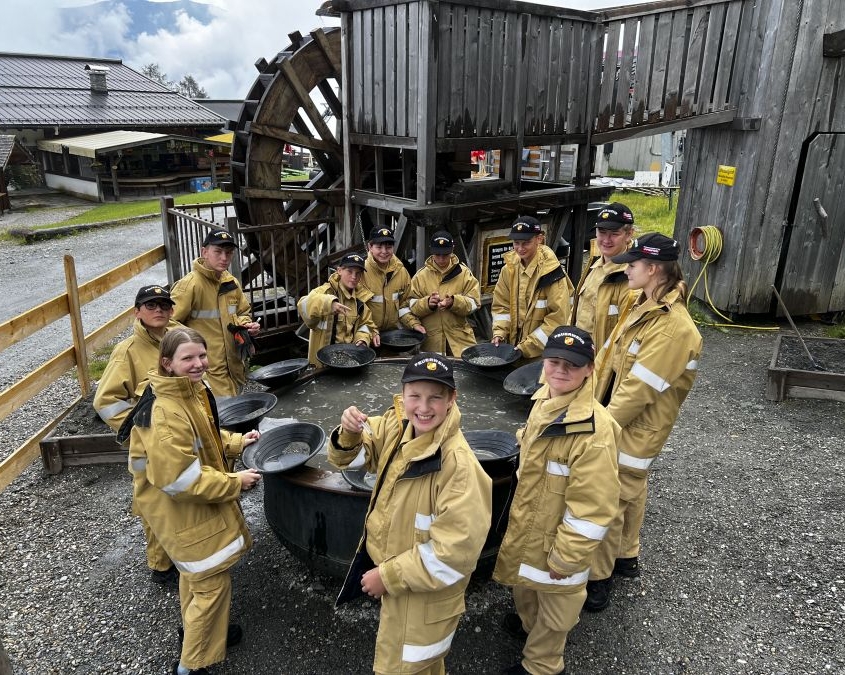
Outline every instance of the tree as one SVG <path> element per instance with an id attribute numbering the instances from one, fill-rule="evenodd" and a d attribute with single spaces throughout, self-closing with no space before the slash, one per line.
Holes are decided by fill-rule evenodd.
<path id="1" fill-rule="evenodd" d="M 142 67 L 141 72 L 142 74 L 153 81 L 158 83 L 172 91 L 176 91 L 176 86 L 174 82 L 167 79 L 167 74 L 162 72 L 160 66 L 156 63 L 151 63 Z"/>
<path id="2" fill-rule="evenodd" d="M 141 67 L 141 73 L 151 80 L 162 85 L 171 91 L 177 92 L 182 95 L 189 98 L 208 98 L 208 94 L 190 74 L 184 75 L 178 83 L 168 79 L 167 74 L 163 72 L 158 63 L 151 63 Z"/>
<path id="3" fill-rule="evenodd" d="M 208 94 L 196 81 L 190 74 L 185 74 L 179 82 L 178 86 L 178 90 L 180 94 L 188 98 L 208 98 Z"/>

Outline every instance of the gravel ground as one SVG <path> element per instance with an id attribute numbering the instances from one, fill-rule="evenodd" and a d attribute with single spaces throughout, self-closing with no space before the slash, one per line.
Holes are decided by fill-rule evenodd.
<path id="1" fill-rule="evenodd" d="M 844 403 L 815 400 L 766 401 L 763 393 L 776 332 L 721 331 L 705 328 L 700 374 L 651 479 L 651 493 L 643 535 L 642 578 L 617 582 L 611 607 L 601 614 L 583 616 L 567 646 L 567 673 L 672 674 L 845 673 L 845 649 L 840 633 L 845 616 L 845 569 L 842 564 L 845 515 Z M 36 462 L 0 495 L 0 636 L 17 673 L 165 673 L 178 654 L 179 596 L 148 581 L 141 526 L 130 514 L 131 483 L 123 465 L 76 466 L 49 477 Z M 254 550 L 234 570 L 233 618 L 244 626 L 246 637 L 214 674 L 369 673 L 378 611 L 369 600 L 332 610 L 339 581 L 313 574 L 281 546 L 264 518 L 261 489 L 245 494 L 243 504 L 256 541 Z M 475 581 L 448 662 L 450 674 L 496 673 L 519 658 L 519 647 L 497 627 L 510 605 L 509 592 L 491 582 Z M 0 429 L 11 450 L 50 416 L 45 404 L 32 420 L 6 419 Z M 49 397 L 58 404 L 76 395 L 71 379 L 56 384 Z M 0 248 L 1 254 L 19 265 L 26 252 Z M 820 334 L 819 324 L 801 323 L 803 334 Z M 6 289 L 11 264 L 1 264 L 0 281 Z M 124 242 L 125 228 L 104 232 Z"/>

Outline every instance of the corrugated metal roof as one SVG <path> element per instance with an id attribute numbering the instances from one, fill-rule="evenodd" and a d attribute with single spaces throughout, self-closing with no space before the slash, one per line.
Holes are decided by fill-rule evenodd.
<path id="1" fill-rule="evenodd" d="M 0 135 L 0 169 L 5 168 L 14 147 L 15 140 L 15 136 L 11 135 Z"/>
<path id="2" fill-rule="evenodd" d="M 153 133 L 139 131 L 117 130 L 112 131 L 73 137 L 43 140 L 38 141 L 37 146 L 40 150 L 56 153 L 62 153 L 64 147 L 73 155 L 95 158 L 96 154 L 167 141 L 172 139 L 205 145 L 214 145 L 210 141 L 182 135 Z"/>
<path id="3" fill-rule="evenodd" d="M 147 132 L 121 130 L 68 138 L 45 140 L 39 140 L 37 144 L 40 150 L 57 153 L 62 153 L 64 147 L 67 147 L 70 154 L 94 158 L 97 151 L 116 150 L 168 139 L 169 135 Z"/>
<path id="4" fill-rule="evenodd" d="M 0 127 L 24 128 L 50 126 L 79 126 L 146 127 L 223 126 L 225 119 L 202 106 L 152 81 L 116 60 L 0 53 Z M 109 68 L 106 78 L 108 93 L 92 92 L 86 65 Z"/>

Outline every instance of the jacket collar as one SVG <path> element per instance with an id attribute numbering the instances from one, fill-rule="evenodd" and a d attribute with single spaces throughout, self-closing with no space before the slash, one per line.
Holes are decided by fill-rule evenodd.
<path id="1" fill-rule="evenodd" d="M 329 279 L 330 288 L 334 291 L 336 295 L 340 295 L 344 300 L 356 299 L 367 302 L 375 295 L 360 282 L 353 293 L 351 292 L 342 284 L 339 273 L 334 272 Z"/>
<path id="2" fill-rule="evenodd" d="M 234 280 L 234 278 L 228 270 L 223 271 L 219 278 L 216 273 L 216 272 L 205 266 L 204 259 L 200 257 L 195 259 L 192 264 L 192 270 L 207 279 L 215 283 L 221 283 Z"/>

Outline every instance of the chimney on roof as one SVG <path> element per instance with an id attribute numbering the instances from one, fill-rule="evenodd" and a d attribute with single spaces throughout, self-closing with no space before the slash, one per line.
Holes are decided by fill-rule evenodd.
<path id="1" fill-rule="evenodd" d="M 109 71 L 108 67 L 87 64 L 84 68 L 88 73 L 90 81 L 90 87 L 92 92 L 103 93 L 108 93 L 108 89 L 106 80 L 106 76 Z"/>

